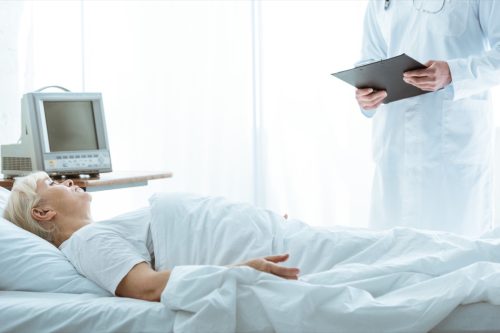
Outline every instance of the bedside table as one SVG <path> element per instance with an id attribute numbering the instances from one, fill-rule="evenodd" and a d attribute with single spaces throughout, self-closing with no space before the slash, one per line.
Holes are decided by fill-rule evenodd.
<path id="1" fill-rule="evenodd" d="M 150 180 L 170 178 L 174 175 L 170 172 L 151 172 L 129 171 L 115 171 L 117 172 L 103 173 L 98 176 L 100 177 L 91 178 L 87 177 L 73 178 L 67 178 L 73 180 L 74 184 L 89 192 L 108 190 L 147 185 Z M 0 177 L 0 186 L 10 190 L 14 184 L 14 179 Z"/>

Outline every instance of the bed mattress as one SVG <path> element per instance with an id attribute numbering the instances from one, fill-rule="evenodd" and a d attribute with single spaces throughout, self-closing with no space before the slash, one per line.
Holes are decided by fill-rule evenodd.
<path id="1" fill-rule="evenodd" d="M 172 332 L 174 315 L 163 304 L 126 298 L 112 297 L 103 297 L 87 294 L 66 294 L 27 292 L 0 291 L 0 333 L 15 332 L 94 332 L 98 333 L 123 332 Z M 431 331 L 436 333 L 453 332 L 500 332 L 500 307 L 486 303 L 476 303 L 459 307 Z"/>
<path id="2" fill-rule="evenodd" d="M 435 333 L 441 333 L 482 332 L 500 332 L 500 306 L 482 302 L 466 305 L 462 305 L 457 308 L 446 318 L 431 331 Z"/>
<path id="3" fill-rule="evenodd" d="M 149 302 L 127 298 L 111 297 L 104 297 L 88 294 L 74 294 L 4 291 L 0 291 L 0 332 L 24 333 L 39 332 L 93 332 L 98 333 L 121 332 L 146 332 L 150 333 L 171 332 L 173 327 L 172 323 L 174 316 L 163 304 L 155 302 Z"/>

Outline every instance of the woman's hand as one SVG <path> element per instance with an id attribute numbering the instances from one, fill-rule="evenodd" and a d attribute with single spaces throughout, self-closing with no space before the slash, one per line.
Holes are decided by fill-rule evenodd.
<path id="1" fill-rule="evenodd" d="M 300 272 L 298 268 L 290 268 L 279 265 L 276 263 L 285 262 L 289 257 L 288 253 L 281 255 L 277 255 L 269 256 L 261 258 L 252 259 L 241 264 L 255 269 L 259 271 L 268 273 L 287 279 L 292 279 L 297 280 L 299 272 Z"/>
<path id="2" fill-rule="evenodd" d="M 362 89 L 356 89 L 355 96 L 359 106 L 365 110 L 369 110 L 376 109 L 383 101 L 387 96 L 387 92 L 384 90 L 375 91 L 374 89 L 370 88 L 366 88 Z"/>

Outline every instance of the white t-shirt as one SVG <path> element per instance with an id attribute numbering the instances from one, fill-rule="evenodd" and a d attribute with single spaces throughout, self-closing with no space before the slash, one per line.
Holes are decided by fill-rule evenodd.
<path id="1" fill-rule="evenodd" d="M 114 294 L 119 283 L 136 264 L 143 262 L 151 263 L 154 258 L 150 227 L 150 208 L 144 208 L 108 220 L 92 223 L 78 230 L 68 239 L 61 244 L 59 248 L 75 267 L 79 273 L 90 279 L 105 289 Z"/>

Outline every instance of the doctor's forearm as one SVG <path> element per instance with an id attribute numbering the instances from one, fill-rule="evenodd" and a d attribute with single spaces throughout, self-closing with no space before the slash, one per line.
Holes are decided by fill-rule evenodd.
<path id="1" fill-rule="evenodd" d="M 456 59 L 448 61 L 452 78 L 452 83 L 454 90 L 454 99 L 456 100 L 486 91 L 496 85 L 500 84 L 500 45 L 498 45 L 498 50 L 491 50 L 486 55 L 470 57 L 465 59 Z"/>
<path id="2" fill-rule="evenodd" d="M 453 81 L 452 84 L 454 94 L 453 99 L 456 100 L 484 92 L 496 85 L 500 84 L 500 19 L 500 1 L 477 1 L 474 5 L 477 12 L 477 17 L 482 31 L 490 46 L 489 50 L 475 50 L 469 57 L 452 59 L 448 61 L 450 68 Z"/>

